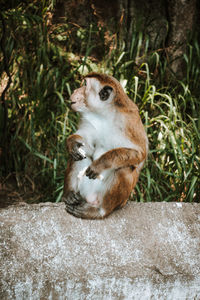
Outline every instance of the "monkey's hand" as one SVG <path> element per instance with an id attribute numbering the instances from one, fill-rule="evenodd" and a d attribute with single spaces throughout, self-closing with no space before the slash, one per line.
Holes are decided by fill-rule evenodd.
<path id="1" fill-rule="evenodd" d="M 91 168 L 91 167 L 86 168 L 88 167 L 85 168 L 79 172 L 78 176 L 79 180 L 80 178 L 81 180 L 84 175 L 88 176 L 91 179 L 96 179 L 96 178 L 100 180 L 103 180 L 104 178 L 104 176 L 100 174 L 94 172 Z"/>
<path id="2" fill-rule="evenodd" d="M 96 170 L 95 169 L 92 165 L 88 167 L 85 173 L 86 175 L 87 176 L 91 179 L 96 179 L 99 175 L 98 171 Z"/>
<path id="3" fill-rule="evenodd" d="M 84 144 L 82 143 L 76 142 L 78 143 L 74 143 L 71 153 L 70 153 L 73 159 L 73 160 L 78 161 L 86 158 L 86 154 L 83 148 L 80 148 L 84 146 Z"/>
<path id="4" fill-rule="evenodd" d="M 73 159 L 73 160 L 78 161 L 83 159 L 86 158 L 86 154 L 84 148 L 83 150 L 84 144 L 83 140 L 80 136 L 76 135 L 71 135 L 67 140 L 67 147 L 69 152 Z"/>
<path id="5" fill-rule="evenodd" d="M 97 165 L 96 167 L 95 165 L 95 161 L 86 169 L 85 174 L 87 176 L 91 179 L 95 179 L 98 178 L 99 180 L 103 180 L 104 176 L 103 178 L 103 175 L 100 174 L 101 172 L 100 168 L 99 170 Z"/>

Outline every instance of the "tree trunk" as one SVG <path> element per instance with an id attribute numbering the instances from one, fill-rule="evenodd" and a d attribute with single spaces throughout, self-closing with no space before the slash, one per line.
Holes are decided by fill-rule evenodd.
<path id="1" fill-rule="evenodd" d="M 192 33 L 194 26 L 196 22 L 197 0 L 167 0 L 167 8 L 169 27 L 169 33 L 166 41 L 167 51 L 168 60 L 169 60 L 170 69 L 178 78 L 182 78 L 185 72 L 185 66 L 183 58 L 183 55 L 186 51 L 186 43 L 188 38 L 188 34 Z"/>

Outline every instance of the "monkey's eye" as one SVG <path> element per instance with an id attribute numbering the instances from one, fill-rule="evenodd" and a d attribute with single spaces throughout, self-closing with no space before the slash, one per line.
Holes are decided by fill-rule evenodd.
<path id="1" fill-rule="evenodd" d="M 100 99 L 103 101 L 109 100 L 108 99 L 113 89 L 111 88 L 113 87 L 108 86 L 104 86 L 104 87 L 99 93 Z"/>

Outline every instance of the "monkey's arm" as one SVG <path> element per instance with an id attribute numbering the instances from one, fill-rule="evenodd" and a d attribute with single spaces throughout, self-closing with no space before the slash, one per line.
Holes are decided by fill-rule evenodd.
<path id="1" fill-rule="evenodd" d="M 145 160 L 146 156 L 146 151 L 132 149 L 130 148 L 117 148 L 109 151 L 105 153 L 99 158 L 92 163 L 87 169 L 86 171 L 86 175 L 91 179 L 95 179 L 103 170 L 110 169 L 116 169 L 130 166 L 134 166 L 135 167 Z"/>

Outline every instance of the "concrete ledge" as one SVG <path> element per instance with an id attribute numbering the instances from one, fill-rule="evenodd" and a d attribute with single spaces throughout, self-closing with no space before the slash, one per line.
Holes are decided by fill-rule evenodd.
<path id="1" fill-rule="evenodd" d="M 200 204 L 160 203 L 132 203 L 122 209 L 115 212 L 105 220 L 84 220 L 78 219 L 66 213 L 63 204 L 45 203 L 47 204 L 12 206 L 0 210 L 0 300 L 44 299 L 61 300 L 94 299 L 134 299 L 138 300 L 155 299 L 188 299 L 200 299 Z"/>

